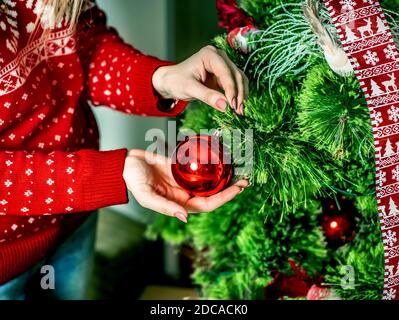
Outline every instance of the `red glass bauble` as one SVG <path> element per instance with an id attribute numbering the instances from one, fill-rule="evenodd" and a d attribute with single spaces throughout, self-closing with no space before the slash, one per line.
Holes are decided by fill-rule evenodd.
<path id="1" fill-rule="evenodd" d="M 353 202 L 342 196 L 336 199 L 326 199 L 322 201 L 324 214 L 321 217 L 321 223 L 326 239 L 330 246 L 334 247 L 338 247 L 353 240 L 356 234 L 356 220 L 357 210 L 354 205 Z"/>
<path id="2" fill-rule="evenodd" d="M 222 144 L 217 137 L 205 135 L 196 135 L 187 138 L 177 146 L 172 158 L 172 174 L 177 184 L 191 195 L 205 197 L 213 195 L 223 190 L 231 181 L 233 170 L 230 157 Z"/>
<path id="3" fill-rule="evenodd" d="M 323 227 L 326 237 L 333 240 L 337 240 L 346 237 L 347 234 L 351 227 L 351 224 L 348 218 L 344 215 L 336 215 L 332 216 L 328 216 L 324 217 L 323 222 Z"/>

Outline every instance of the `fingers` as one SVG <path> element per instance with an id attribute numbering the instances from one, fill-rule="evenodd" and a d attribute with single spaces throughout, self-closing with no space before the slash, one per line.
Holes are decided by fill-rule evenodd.
<path id="1" fill-rule="evenodd" d="M 245 189 L 249 184 L 247 180 L 241 180 L 236 183 L 228 188 L 217 194 L 209 197 L 196 197 L 191 199 L 187 202 L 186 206 L 189 212 L 210 212 L 220 207 L 233 199 Z"/>
<path id="2" fill-rule="evenodd" d="M 226 53 L 213 47 L 207 47 L 208 53 L 204 64 L 207 71 L 214 74 L 217 78 L 230 104 L 237 114 L 243 115 L 244 111 L 244 100 L 248 97 L 249 87 L 248 80 L 244 73 L 230 60 Z"/>
<path id="3" fill-rule="evenodd" d="M 189 90 L 189 94 L 193 96 L 193 98 L 200 100 L 216 109 L 220 111 L 225 112 L 227 107 L 227 103 L 226 99 L 224 95 L 218 91 L 211 89 L 207 87 L 201 83 L 193 79 L 188 86 Z"/>
<path id="4" fill-rule="evenodd" d="M 249 81 L 248 77 L 244 74 L 245 73 L 241 71 L 242 74 L 244 78 L 244 93 L 245 91 L 244 96 L 245 98 L 243 99 L 247 99 L 249 95 Z"/>
<path id="5" fill-rule="evenodd" d="M 249 81 L 246 75 L 241 71 L 240 71 L 243 77 L 244 81 L 244 99 L 241 106 L 242 108 L 242 115 L 244 115 L 245 103 L 244 103 L 247 98 L 248 98 L 249 94 Z"/>
<path id="6" fill-rule="evenodd" d="M 236 110 L 237 114 L 242 115 L 240 116 L 244 115 L 244 104 L 243 104 L 245 97 L 245 90 L 244 79 L 242 74 L 238 69 L 236 72 L 236 80 L 238 92 L 237 103 L 237 108 Z"/>
<path id="7" fill-rule="evenodd" d="M 225 61 L 229 66 L 235 76 L 235 78 L 237 89 L 237 107 L 236 112 L 241 115 L 245 114 L 244 113 L 244 102 L 247 97 L 248 97 L 249 91 L 249 82 L 243 71 L 240 70 L 230 59 L 224 51 L 220 51 L 220 54 Z"/>
<path id="8" fill-rule="evenodd" d="M 237 108 L 237 97 L 238 95 L 235 77 L 229 65 L 223 56 L 219 54 L 216 48 L 209 46 L 205 48 L 205 54 L 203 60 L 206 71 L 213 74 L 217 77 L 220 84 L 230 105 L 235 111 Z"/>
<path id="9" fill-rule="evenodd" d="M 136 189 L 132 191 L 135 198 L 142 207 L 158 212 L 165 215 L 178 218 L 181 222 L 187 223 L 188 212 L 184 207 L 159 195 L 148 185 L 141 185 Z"/>

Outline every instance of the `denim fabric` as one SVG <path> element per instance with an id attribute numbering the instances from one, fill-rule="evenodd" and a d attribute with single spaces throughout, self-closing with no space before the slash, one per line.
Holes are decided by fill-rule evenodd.
<path id="1" fill-rule="evenodd" d="M 52 256 L 38 264 L 20 276 L 8 282 L 0 287 L 0 300 L 50 299 L 63 300 L 83 300 L 87 298 L 88 287 L 93 268 L 96 227 L 98 216 L 96 211 L 58 248 Z M 48 265 L 54 268 L 55 289 L 51 289 L 43 290 L 39 284 L 44 274 L 39 273 L 43 265 Z"/>

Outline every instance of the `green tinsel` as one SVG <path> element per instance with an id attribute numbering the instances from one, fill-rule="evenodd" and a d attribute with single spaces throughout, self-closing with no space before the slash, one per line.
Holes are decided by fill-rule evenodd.
<path id="1" fill-rule="evenodd" d="M 285 215 L 281 221 L 278 213 L 280 209 L 269 205 L 265 209 L 269 217 L 264 223 L 264 216 L 259 215 L 261 199 L 259 188 L 246 190 L 236 201 L 227 204 L 213 213 L 201 215 L 194 218 L 189 225 L 193 246 L 198 250 L 198 255 L 194 277 L 195 282 L 201 285 L 205 296 L 216 298 L 245 299 L 258 299 L 263 297 L 263 287 L 271 281 L 270 270 L 291 271 L 287 259 L 292 259 L 301 263 L 311 274 L 321 271 L 324 262 L 328 260 L 328 249 L 326 249 L 321 230 L 317 221 L 317 216 L 312 213 L 319 210 L 317 201 L 310 203 L 307 209 L 299 209 L 295 214 Z"/>
<path id="2" fill-rule="evenodd" d="M 375 165 L 370 122 L 364 98 L 355 77 L 342 78 L 336 75 L 318 58 L 311 61 L 310 66 L 294 76 L 290 73 L 278 78 L 270 95 L 267 81 L 261 81 L 261 86 L 257 88 L 258 70 L 260 63 L 267 63 L 267 50 L 257 52 L 250 57 L 230 48 L 226 35 L 215 38 L 214 44 L 225 51 L 232 61 L 242 68 L 247 67 L 246 72 L 250 80 L 251 94 L 245 105 L 246 117 L 238 117 L 230 111 L 223 114 L 199 103 L 186 111 L 181 128 L 194 130 L 220 128 L 227 131 L 253 129 L 254 135 L 254 167 L 251 176 L 252 186 L 233 201 L 211 213 L 190 216 L 188 225 L 184 225 L 175 219 L 160 216 L 147 232 L 152 239 L 160 235 L 173 243 L 184 243 L 193 247 L 196 253 L 193 278 L 194 283 L 200 287 L 204 297 L 224 299 L 263 299 L 263 289 L 272 280 L 270 271 L 275 270 L 290 273 L 288 259 L 293 259 L 307 271 L 309 275 L 317 274 L 325 276 L 325 282 L 331 285 L 337 295 L 344 299 L 380 299 L 383 285 L 383 254 L 375 194 Z M 327 245 L 320 223 L 321 213 L 321 199 L 342 195 L 353 202 L 358 211 L 354 213 L 356 224 L 354 240 L 335 250 Z M 276 22 L 276 15 L 270 11 L 283 3 L 279 0 L 241 0 L 238 5 L 252 16 L 258 28 L 265 30 Z M 354 287 L 342 287 L 342 269 L 349 265 L 355 272 Z M 382 5 L 397 11 L 399 1 L 383 0 Z M 300 0 L 287 2 L 298 4 Z"/>
<path id="3" fill-rule="evenodd" d="M 241 118 L 230 111 L 225 114 L 214 113 L 214 121 L 219 129 L 239 129 L 243 134 L 246 129 L 252 129 L 254 133 L 254 167 L 250 178 L 255 184 L 263 186 L 262 191 L 265 202 L 268 198 L 272 204 L 282 205 L 283 214 L 294 210 L 306 201 L 307 195 L 319 193 L 324 184 L 328 182 L 328 178 L 323 172 L 318 164 L 325 161 L 318 152 L 308 152 L 313 149 L 310 144 L 300 139 L 292 132 L 292 128 L 295 124 L 295 108 L 290 90 L 281 85 L 275 96 L 274 103 L 266 93 L 260 96 L 253 95 L 246 102 L 246 118 Z"/>
<path id="4" fill-rule="evenodd" d="M 298 119 L 302 135 L 305 139 L 310 140 L 317 149 L 323 149 L 327 151 L 334 157 L 347 159 L 358 153 L 367 159 L 374 153 L 374 149 L 370 117 L 367 108 L 366 101 L 360 87 L 359 83 L 355 77 L 341 77 L 332 71 L 327 64 L 322 64 L 313 68 L 308 72 L 306 80 L 304 81 L 302 91 L 298 98 L 298 104 L 300 109 Z"/>
<path id="5" fill-rule="evenodd" d="M 380 300 L 382 297 L 382 287 L 384 276 L 383 249 L 381 240 L 377 243 L 369 243 L 362 251 L 354 249 L 350 251 L 347 257 L 341 261 L 337 267 L 329 267 L 326 279 L 326 282 L 331 285 L 340 298 L 354 300 Z M 350 286 L 346 287 L 345 272 L 345 266 L 349 266 L 353 268 L 354 272 L 354 287 Z M 343 282 L 345 286 L 341 286 Z"/>

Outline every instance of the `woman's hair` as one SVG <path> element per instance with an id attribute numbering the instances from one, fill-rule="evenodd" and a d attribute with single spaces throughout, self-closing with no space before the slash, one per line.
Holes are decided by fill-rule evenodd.
<path id="1" fill-rule="evenodd" d="M 74 29 L 77 24 L 80 15 L 85 5 L 89 0 L 41 0 L 40 10 L 34 31 L 30 34 L 29 42 L 33 41 L 38 34 L 40 25 L 45 31 L 40 35 L 45 38 L 49 33 L 53 29 L 58 25 L 67 24 L 71 30 Z"/>
<path id="2" fill-rule="evenodd" d="M 68 17 L 68 25 L 72 28 L 76 25 L 80 14 L 84 5 L 87 0 L 45 0 L 46 5 L 48 5 L 53 8 L 54 15 L 54 21 L 59 22 L 65 17 Z"/>

